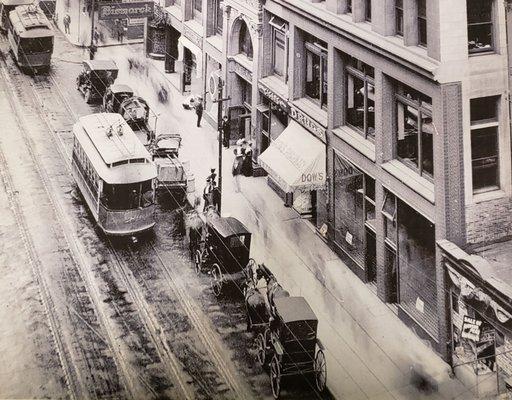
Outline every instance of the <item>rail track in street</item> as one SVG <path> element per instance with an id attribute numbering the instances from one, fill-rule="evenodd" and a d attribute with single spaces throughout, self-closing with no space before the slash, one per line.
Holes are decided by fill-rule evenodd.
<path id="1" fill-rule="evenodd" d="M 231 361 L 225 354 L 221 339 L 200 307 L 179 282 L 177 272 L 168 266 L 152 243 L 141 247 L 142 254 L 133 250 L 133 243 L 117 248 L 108 240 L 103 243 L 110 255 L 104 259 L 103 266 L 93 271 L 87 261 L 87 250 L 77 235 L 74 223 L 66 211 L 62 200 L 52 192 L 49 176 L 38 154 L 31 148 L 34 144 L 26 128 L 20 125 L 20 130 L 52 205 L 55 218 L 55 228 L 68 261 L 65 283 L 67 296 L 75 297 L 76 307 L 69 308 L 68 319 L 73 325 L 85 328 L 73 330 L 75 348 L 71 349 L 56 338 L 56 347 L 62 355 L 61 364 L 69 380 L 70 398 L 81 398 L 84 393 L 93 398 L 118 397 L 139 397 L 143 393 L 156 398 L 163 393 L 172 393 L 175 398 L 184 399 L 221 397 L 248 399 L 258 397 L 242 380 Z M 71 129 L 78 115 L 70 105 L 52 72 L 43 76 L 27 77 L 12 69 L 3 57 L 1 67 L 3 77 L 13 93 L 23 98 L 22 88 L 30 87 L 33 98 L 24 102 L 44 123 L 53 145 L 67 169 L 60 178 L 64 181 L 70 180 Z M 139 272 L 153 268 L 146 260 L 153 255 L 173 297 L 165 295 L 165 299 L 172 302 L 185 316 L 193 332 L 177 332 L 168 313 L 169 302 L 157 299 L 155 281 L 147 279 Z M 143 356 L 135 360 L 140 366 L 163 372 L 156 375 L 162 378 L 171 377 L 173 390 L 156 389 L 154 377 L 136 372 L 131 358 L 127 359 L 124 351 L 136 345 Z M 107 306 L 99 286 L 106 286 L 119 295 L 110 296 Z M 134 337 L 129 346 L 119 347 L 119 336 Z M 83 382 L 98 375 L 104 378 L 101 382 Z M 53 312 L 51 293 L 47 293 L 49 313 Z M 115 388 L 101 387 L 109 382 L 120 382 Z M 116 323 L 112 321 L 109 311 L 114 311 Z M 193 366 L 186 364 L 187 359 L 194 359 Z M 94 394 L 86 390 L 92 387 L 96 390 Z M 10 77 L 4 72 L 10 67 Z M 73 353 L 74 357 L 64 357 Z M 82 365 L 79 360 L 87 361 Z"/>

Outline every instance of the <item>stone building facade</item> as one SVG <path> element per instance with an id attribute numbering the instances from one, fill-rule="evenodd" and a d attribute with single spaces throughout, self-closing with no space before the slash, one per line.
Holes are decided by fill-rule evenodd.
<path id="1" fill-rule="evenodd" d="M 256 173 L 268 174 L 268 182 L 290 207 L 309 220 L 322 236 L 381 300 L 392 304 L 399 317 L 448 361 L 450 316 L 447 298 L 447 275 L 438 241 L 447 241 L 464 249 L 508 239 L 512 233 L 512 201 L 510 123 L 506 7 L 498 0 L 239 0 L 165 0 L 170 23 L 168 47 L 174 55 L 176 71 L 186 77 L 190 68 L 206 98 L 206 110 L 215 124 L 216 105 L 208 103 L 216 96 L 215 83 L 219 76 L 225 81 L 225 94 L 231 97 L 223 112 L 231 116 L 233 136 L 253 139 L 255 147 L 253 154 Z M 182 89 L 193 90 L 182 77 Z"/>

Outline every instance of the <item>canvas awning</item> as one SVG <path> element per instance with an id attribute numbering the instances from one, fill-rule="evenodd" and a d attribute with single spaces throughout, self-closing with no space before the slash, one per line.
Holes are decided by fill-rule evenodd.
<path id="1" fill-rule="evenodd" d="M 258 158 L 259 163 L 279 186 L 286 192 L 293 192 L 298 189 L 307 190 L 324 189 L 326 178 L 326 164 L 325 145 L 295 121 L 291 120 L 287 127 L 271 145 Z"/>
<path id="2" fill-rule="evenodd" d="M 202 77 L 202 50 L 195 44 L 190 40 L 182 35 L 178 38 L 178 61 L 184 61 L 184 48 L 188 48 L 193 55 L 195 59 L 196 69 L 196 77 Z"/>

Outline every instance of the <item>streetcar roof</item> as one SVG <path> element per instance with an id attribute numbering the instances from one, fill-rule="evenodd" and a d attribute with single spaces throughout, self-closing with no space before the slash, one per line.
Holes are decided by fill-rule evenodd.
<path id="1" fill-rule="evenodd" d="M 26 5 L 34 3 L 34 0 L 0 0 L 0 4 L 8 6 L 13 6 Z"/>
<path id="2" fill-rule="evenodd" d="M 9 18 L 14 29 L 21 37 L 28 38 L 53 37 L 54 33 L 52 29 L 49 21 L 40 8 L 36 5 L 22 5 L 17 7 L 9 13 Z"/>
<path id="3" fill-rule="evenodd" d="M 156 166 L 152 161 L 149 153 L 120 114 L 114 113 L 98 113 L 81 117 L 74 127 L 74 134 L 84 150 L 99 176 L 106 182 L 112 184 L 117 184 L 143 181 L 156 178 L 157 174 Z M 110 127 L 112 133 L 109 137 L 108 133 Z M 119 134 L 118 128 L 122 130 L 122 135 Z"/>

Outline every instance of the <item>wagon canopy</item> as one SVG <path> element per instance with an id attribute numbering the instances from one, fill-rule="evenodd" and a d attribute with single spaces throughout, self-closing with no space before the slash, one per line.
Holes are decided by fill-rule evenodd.
<path id="1" fill-rule="evenodd" d="M 276 312 L 282 322 L 286 324 L 294 322 L 303 321 L 308 321 L 317 322 L 317 318 L 315 314 L 307 302 L 303 297 L 285 297 L 281 298 L 275 299 L 275 304 Z"/>
<path id="2" fill-rule="evenodd" d="M 209 225 L 221 236 L 224 238 L 227 238 L 231 236 L 236 236 L 250 234 L 248 230 L 240 221 L 233 217 L 214 217 L 208 220 Z"/>
<path id="3" fill-rule="evenodd" d="M 94 71 L 109 71 L 115 74 L 114 78 L 118 78 L 117 77 L 118 68 L 116 64 L 113 60 L 84 60 L 83 63 L 84 67 L 89 70 Z"/>

